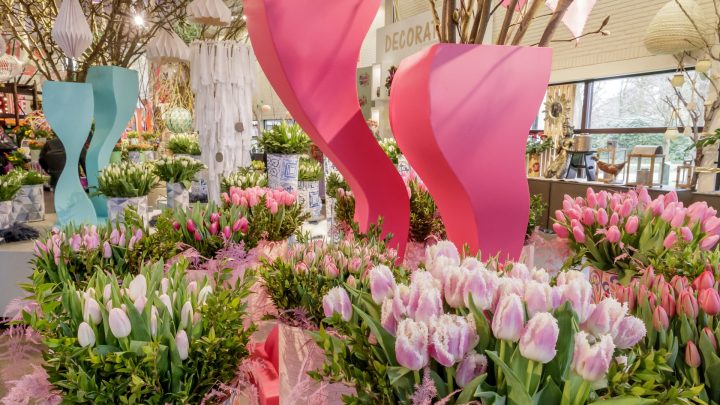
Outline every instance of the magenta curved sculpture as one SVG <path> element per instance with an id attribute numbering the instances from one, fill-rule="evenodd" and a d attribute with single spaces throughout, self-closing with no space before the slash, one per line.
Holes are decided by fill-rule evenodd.
<path id="1" fill-rule="evenodd" d="M 392 86 L 390 104 L 390 117 L 392 129 L 400 149 L 425 183 L 437 204 L 446 226 L 448 236 L 459 249 L 467 244 L 473 253 L 480 251 L 485 258 L 499 254 L 501 258 L 518 259 L 523 246 L 529 211 L 529 195 L 525 165 L 525 149 L 528 132 L 539 110 L 550 76 L 552 54 L 550 48 L 446 44 L 436 44 L 404 60 L 395 75 Z"/>
<path id="2" fill-rule="evenodd" d="M 385 233 L 391 233 L 402 257 L 409 232 L 409 198 L 402 179 L 393 165 L 379 146 L 368 127 L 360 109 L 356 81 L 357 63 L 362 43 L 380 6 L 381 0 L 245 0 L 244 8 L 253 49 L 264 72 L 285 106 L 295 119 L 336 166 L 348 182 L 356 199 L 355 217 L 363 231 L 382 216 Z"/>

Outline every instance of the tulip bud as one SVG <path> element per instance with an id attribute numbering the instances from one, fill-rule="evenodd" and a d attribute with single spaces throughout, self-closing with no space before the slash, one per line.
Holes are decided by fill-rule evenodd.
<path id="1" fill-rule="evenodd" d="M 556 356 L 556 349 L 555 349 L 559 334 L 559 329 L 557 321 L 550 313 L 542 312 L 534 315 L 528 322 L 523 332 L 519 342 L 519 350 L 524 357 L 530 360 L 545 364 L 551 361 Z"/>
<path id="2" fill-rule="evenodd" d="M 706 288 L 708 289 L 701 290 L 698 295 L 698 302 L 703 311 L 710 316 L 714 316 L 720 313 L 720 294 L 713 288 Z"/>
<path id="3" fill-rule="evenodd" d="M 387 330 L 391 335 L 395 336 L 397 328 L 397 320 L 394 315 L 393 310 L 393 299 L 388 299 L 384 301 L 381 307 L 381 324 L 385 330 Z"/>
<path id="4" fill-rule="evenodd" d="M 667 331 L 669 328 L 669 321 L 668 314 L 662 306 L 657 306 L 654 311 L 653 316 L 653 327 L 658 331 Z"/>
<path id="5" fill-rule="evenodd" d="M 556 220 L 560 222 L 564 222 L 566 220 L 565 216 L 562 211 L 563 210 L 556 210 L 555 212 L 555 216 Z"/>
<path id="6" fill-rule="evenodd" d="M 186 360 L 188 357 L 189 348 L 189 344 L 188 337 L 184 329 L 177 332 L 175 339 L 176 346 L 181 360 Z"/>
<path id="7" fill-rule="evenodd" d="M 128 297 L 133 301 L 134 301 L 141 296 L 146 296 L 147 290 L 147 282 L 145 276 L 139 273 L 129 284 L 128 289 Z"/>
<path id="8" fill-rule="evenodd" d="M 91 322 L 95 325 L 101 324 L 102 320 L 101 310 L 98 302 L 93 298 L 89 297 L 85 299 L 83 311 L 83 318 L 85 322 Z"/>
<path id="9" fill-rule="evenodd" d="M 172 303 L 170 297 L 166 294 L 161 294 L 159 298 L 160 300 L 165 306 L 168 312 L 172 315 L 173 313 Z"/>
<path id="10" fill-rule="evenodd" d="M 705 270 L 692 282 L 692 286 L 695 290 L 700 291 L 706 289 L 713 288 L 715 283 L 715 279 L 713 274 L 710 270 Z"/>
<path id="11" fill-rule="evenodd" d="M 575 239 L 577 243 L 584 243 L 585 241 L 585 234 L 583 228 L 580 226 L 574 226 L 572 230 L 574 238 Z"/>
<path id="12" fill-rule="evenodd" d="M 683 239 L 686 242 L 691 242 L 694 238 L 693 232 L 692 231 L 689 227 L 685 226 L 686 227 L 682 227 L 680 231 Z"/>
<path id="13" fill-rule="evenodd" d="M 600 210 L 599 208 L 596 214 L 597 223 L 601 226 L 604 226 L 608 224 L 609 218 L 606 210 L 601 208 Z"/>
<path id="14" fill-rule="evenodd" d="M 646 334 L 646 328 L 643 321 L 633 316 L 626 316 L 620 323 L 617 329 L 617 331 L 612 333 L 613 340 L 616 347 L 622 349 L 628 349 L 636 345 Z"/>
<path id="15" fill-rule="evenodd" d="M 677 240 L 677 236 L 675 232 L 676 231 L 671 231 L 666 237 L 664 240 L 663 245 L 666 249 L 670 249 L 673 247 Z"/>
<path id="16" fill-rule="evenodd" d="M 220 214 L 216 212 L 211 214 L 210 219 L 211 223 L 218 223 L 220 219 Z"/>
<path id="17" fill-rule="evenodd" d="M 198 304 L 200 305 L 204 305 L 207 300 L 207 299 L 212 292 L 213 291 L 211 286 L 210 285 L 206 285 L 206 286 L 202 288 L 198 294 Z"/>
<path id="18" fill-rule="evenodd" d="M 180 231 L 181 227 L 180 223 L 178 221 L 174 221 L 172 225 L 174 230 L 176 231 Z"/>
<path id="19" fill-rule="evenodd" d="M 687 346 L 686 344 L 685 354 L 684 358 L 685 362 L 689 367 L 696 368 L 700 367 L 701 363 L 701 358 L 697 347 L 693 341 L 688 341 Z"/>
<path id="20" fill-rule="evenodd" d="M 687 278 L 683 276 L 676 275 L 671 278 L 670 283 L 673 287 L 675 291 L 678 295 L 683 291 L 686 289 L 689 284 Z"/>
<path id="21" fill-rule="evenodd" d="M 228 226 L 224 226 L 223 229 L 222 234 L 223 232 L 223 236 L 226 240 L 231 238 L 232 236 L 232 232 L 230 227 Z"/>
<path id="22" fill-rule="evenodd" d="M 192 305 L 190 301 L 186 301 L 181 310 L 181 317 L 180 328 L 184 329 L 185 328 L 189 325 L 192 319 L 193 315 L 193 310 Z"/>
<path id="23" fill-rule="evenodd" d="M 192 281 L 187 285 L 186 289 L 188 294 L 190 295 L 194 294 L 197 290 L 197 283 L 196 281 Z"/>
<path id="24" fill-rule="evenodd" d="M 693 320 L 697 318 L 698 312 L 698 304 L 697 300 L 691 290 L 684 290 L 680 295 L 677 304 L 677 314 L 685 315 L 688 319 Z"/>
<path id="25" fill-rule="evenodd" d="M 620 216 L 624 218 L 628 217 L 631 213 L 633 208 L 632 201 L 628 200 L 625 200 L 620 208 L 619 212 Z"/>
<path id="26" fill-rule="evenodd" d="M 111 299 L 112 289 L 110 284 L 108 284 L 104 286 L 103 293 L 103 297 L 105 302 L 109 301 Z"/>
<path id="27" fill-rule="evenodd" d="M 595 382 L 600 380 L 606 375 L 613 357 L 615 347 L 611 336 L 607 335 L 603 335 L 592 347 L 589 342 L 587 333 L 580 331 L 575 336 L 575 343 L 571 367 L 573 371 L 585 380 L 591 382 Z"/>
<path id="28" fill-rule="evenodd" d="M 412 370 L 420 370 L 428 364 L 429 360 L 428 344 L 429 342 L 429 332 L 428 328 L 424 322 L 417 322 L 411 319 L 405 319 L 398 323 L 395 346 L 396 360 L 402 366 Z"/>
<path id="29" fill-rule="evenodd" d="M 392 298 L 396 285 L 394 277 L 390 269 L 384 265 L 380 265 L 371 269 L 369 275 L 371 293 L 374 301 L 379 304 L 383 302 L 388 298 Z"/>
<path id="30" fill-rule="evenodd" d="M 191 234 L 196 232 L 197 228 L 193 220 L 191 219 L 187 219 L 186 223 L 186 227 L 189 233 L 191 233 Z"/>
<path id="31" fill-rule="evenodd" d="M 705 335 L 713 347 L 715 352 L 717 353 L 718 349 L 717 342 L 717 340 L 712 330 L 708 327 L 704 327 L 701 332 L 704 336 Z"/>
<path id="32" fill-rule="evenodd" d="M 597 197 L 593 189 L 589 187 L 586 191 L 586 197 L 587 203 L 589 207 L 594 208 L 597 204 Z"/>
<path id="33" fill-rule="evenodd" d="M 633 215 L 629 217 L 625 224 L 625 232 L 631 235 L 635 234 L 637 232 L 639 224 L 639 219 L 638 217 Z"/>
<path id="34" fill-rule="evenodd" d="M 195 241 L 202 241 L 202 237 L 200 233 L 196 230 L 193 235 Z"/>
<path id="35" fill-rule="evenodd" d="M 210 233 L 213 235 L 214 235 L 218 234 L 219 230 L 219 226 L 217 222 L 212 222 L 209 228 Z"/>
<path id="36" fill-rule="evenodd" d="M 505 340 L 515 342 L 519 340 L 524 327 L 525 319 L 525 311 L 519 296 L 515 294 L 507 294 L 501 298 L 497 306 L 492 322 L 492 329 L 493 333 L 497 339 Z"/>
<path id="37" fill-rule="evenodd" d="M 83 347 L 94 346 L 96 340 L 94 332 L 91 326 L 87 322 L 83 322 L 79 325 L 78 332 L 78 342 L 82 348 Z"/>
<path id="38" fill-rule="evenodd" d="M 704 237 L 700 242 L 700 250 L 707 251 L 711 250 L 717 244 L 720 239 L 720 235 L 711 235 Z"/>
<path id="39" fill-rule="evenodd" d="M 330 317 L 336 313 L 340 314 L 341 318 L 346 322 L 350 321 L 352 314 L 352 305 L 346 290 L 341 287 L 334 287 L 324 296 L 322 301 L 324 313 L 326 317 Z"/>
<path id="40" fill-rule="evenodd" d="M 568 230 L 562 224 L 558 223 L 554 223 L 552 226 L 553 230 L 559 238 L 566 238 L 570 235 L 569 234 Z"/>
<path id="41" fill-rule="evenodd" d="M 106 240 L 103 244 L 103 258 L 108 259 L 112 257 L 112 250 L 110 245 Z"/>
<path id="42" fill-rule="evenodd" d="M 151 308 L 151 312 L 150 327 L 151 334 L 154 338 L 157 334 L 158 312 L 158 311 L 154 304 Z"/>
<path id="43" fill-rule="evenodd" d="M 609 242 L 614 244 L 615 243 L 619 242 L 621 238 L 621 234 L 620 231 L 617 226 L 613 225 L 607 230 L 606 234 L 606 238 Z"/>
<path id="44" fill-rule="evenodd" d="M 660 304 L 666 312 L 668 317 L 671 318 L 675 316 L 676 310 L 676 303 L 674 295 L 674 291 L 671 287 L 666 285 L 661 292 L 661 300 Z"/>
<path id="45" fill-rule="evenodd" d="M 137 310 L 138 312 L 142 312 L 147 302 L 147 298 L 144 296 L 139 296 L 134 302 L 134 306 Z"/>
<path id="46" fill-rule="evenodd" d="M 131 332 L 131 324 L 129 318 L 123 310 L 119 308 L 112 308 L 109 313 L 109 324 L 112 334 L 117 338 L 123 338 L 128 336 Z"/>
<path id="47" fill-rule="evenodd" d="M 581 221 L 584 225 L 589 226 L 593 225 L 595 221 L 595 215 L 593 210 L 588 208 L 584 208 L 586 209 L 583 209 L 582 214 Z"/>
<path id="48" fill-rule="evenodd" d="M 477 377 L 483 374 L 487 371 L 488 363 L 486 356 L 479 354 L 473 350 L 467 354 L 467 355 L 459 364 L 457 368 L 455 378 L 457 383 L 460 387 L 464 387 Z"/>

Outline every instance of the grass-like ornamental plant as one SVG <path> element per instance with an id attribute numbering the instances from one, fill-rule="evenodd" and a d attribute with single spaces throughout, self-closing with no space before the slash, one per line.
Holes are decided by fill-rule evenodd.
<path id="1" fill-rule="evenodd" d="M 298 177 L 299 181 L 309 181 L 307 182 L 317 181 L 321 180 L 323 172 L 322 165 L 314 159 L 310 158 L 302 157 L 299 162 L 299 168 Z"/>
<path id="2" fill-rule="evenodd" d="M 146 196 L 156 184 L 158 180 L 157 176 L 153 173 L 152 166 L 127 162 L 120 162 L 111 165 L 104 169 L 98 177 L 98 183 L 97 192 L 111 198 L 128 198 Z"/>
<path id="3" fill-rule="evenodd" d="M 20 189 L 22 185 L 21 179 L 16 176 L 10 175 L 0 176 L 0 202 L 6 201 L 10 201 L 14 198 L 16 194 Z"/>
<path id="4" fill-rule="evenodd" d="M 433 235 L 437 239 L 445 239 L 445 228 L 436 205 L 427 188 L 419 177 L 412 173 L 402 176 L 405 184 L 409 191 L 410 197 L 410 240 L 418 242 L 424 242 Z"/>
<path id="5" fill-rule="evenodd" d="M 180 156 L 174 156 L 172 157 L 164 157 L 154 162 L 154 171 L 160 180 L 170 183 L 182 183 L 185 188 L 189 189 L 196 175 L 206 167 L 203 163 L 197 161 L 191 158 Z"/>
<path id="6" fill-rule="evenodd" d="M 166 148 L 174 154 L 182 154 L 194 156 L 199 156 L 201 152 L 197 137 L 191 134 L 175 134 L 167 141 Z"/>
<path id="7" fill-rule="evenodd" d="M 299 154 L 308 152 L 311 142 L 307 135 L 298 124 L 289 125 L 284 120 L 280 125 L 276 125 L 262 133 L 258 140 L 258 144 L 266 153 L 273 154 Z"/>
<path id="8" fill-rule="evenodd" d="M 252 277 L 247 276 L 243 284 L 228 286 L 229 272 L 217 273 L 214 284 L 207 279 L 189 282 L 184 275 L 187 262 L 181 261 L 164 270 L 164 262 L 145 266 L 136 277 L 126 276 L 120 283 L 111 272 L 97 271 L 84 290 L 79 290 L 71 283 L 64 284 L 60 301 L 48 299 L 41 294 L 35 296 L 43 315 L 25 313 L 25 321 L 42 335 L 46 348 L 44 366 L 51 382 L 62 394 L 66 403 L 120 404 L 125 403 L 160 404 L 175 403 L 201 403 L 210 390 L 218 384 L 229 383 L 235 375 L 239 362 L 248 355 L 247 345 L 252 329 L 244 329 L 245 306 L 242 302 L 248 294 Z"/>
<path id="9" fill-rule="evenodd" d="M 268 187 L 268 178 L 266 173 L 253 167 L 246 168 L 242 168 L 222 178 L 221 183 L 221 192 L 228 192 L 232 186 L 242 189 L 257 187 Z"/>

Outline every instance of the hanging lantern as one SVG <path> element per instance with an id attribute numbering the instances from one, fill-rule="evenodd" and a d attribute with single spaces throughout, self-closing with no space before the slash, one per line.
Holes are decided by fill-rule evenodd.
<path id="1" fill-rule="evenodd" d="M 712 61 L 707 57 L 697 61 L 695 68 L 695 70 L 701 73 L 706 73 L 711 69 L 712 65 Z"/>
<path id="2" fill-rule="evenodd" d="M 261 107 L 261 111 L 264 113 L 270 113 L 272 109 L 272 107 L 271 106 L 267 104 L 263 104 Z"/>
<path id="3" fill-rule="evenodd" d="M 23 73 L 23 65 L 15 56 L 8 54 L 3 54 L 0 58 L 0 82 L 20 75 Z"/>
<path id="4" fill-rule="evenodd" d="M 76 0 L 63 0 L 59 10 L 58 15 L 52 29 L 52 37 L 68 58 L 80 58 L 85 50 L 92 44 L 93 36 L 82 10 L 80 3 Z"/>
<path id="5" fill-rule="evenodd" d="M 146 51 L 146 55 L 148 60 L 159 63 L 174 62 L 189 62 L 190 58 L 190 49 L 180 37 L 173 31 L 169 31 L 161 28 L 150 41 L 147 46 Z"/>
<path id="6" fill-rule="evenodd" d="M 664 135 L 665 139 L 668 141 L 672 142 L 676 140 L 679 136 L 680 135 L 678 129 L 674 127 L 668 127 Z"/>
<path id="7" fill-rule="evenodd" d="M 179 107 L 174 107 L 169 110 L 163 115 L 163 119 L 168 129 L 169 130 L 174 133 L 186 133 L 192 131 L 193 120 L 192 119 L 192 115 L 187 109 Z"/>
<path id="8" fill-rule="evenodd" d="M 703 35 L 712 32 L 705 18 L 701 8 L 695 0 L 671 0 L 661 8 L 648 25 L 644 42 L 647 49 L 654 54 L 668 54 L 672 55 L 699 49 L 705 46 Z"/>
<path id="9" fill-rule="evenodd" d="M 230 24 L 231 20 L 231 11 L 222 0 L 194 0 L 187 6 L 186 10 L 190 21 L 198 24 L 220 26 L 225 26 Z"/>
<path id="10" fill-rule="evenodd" d="M 674 87 L 682 87 L 685 82 L 685 79 L 684 74 L 676 74 L 672 77 L 671 82 Z"/>

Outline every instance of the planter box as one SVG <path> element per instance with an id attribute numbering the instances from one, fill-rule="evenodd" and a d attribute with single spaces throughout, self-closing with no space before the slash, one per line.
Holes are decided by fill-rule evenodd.
<path id="1" fill-rule="evenodd" d="M 19 190 L 14 199 L 12 204 L 13 214 L 16 221 L 21 222 L 28 222 L 43 221 L 45 217 L 45 206 L 43 184 L 35 185 L 24 186 Z"/>
<path id="2" fill-rule="evenodd" d="M 148 199 L 146 195 L 141 197 L 125 198 L 107 198 L 108 213 L 108 217 L 111 222 L 117 221 L 123 225 L 125 222 L 125 208 L 135 208 L 139 216 L 143 219 L 146 224 L 149 220 Z"/>
<path id="3" fill-rule="evenodd" d="M 14 222 L 13 207 L 13 201 L 0 201 L 0 230 L 9 228 Z"/>
<path id="4" fill-rule="evenodd" d="M 267 154 L 267 167 L 269 187 L 273 189 L 281 188 L 290 192 L 298 190 L 299 155 L 295 154 L 291 155 L 271 154 Z"/>
<path id="5" fill-rule="evenodd" d="M 189 191 L 184 187 L 182 183 L 167 183 L 167 208 L 172 209 L 186 209 L 189 205 Z"/>
<path id="6" fill-rule="evenodd" d="M 309 221 L 318 221 L 322 215 L 322 202 L 320 196 L 320 181 L 300 181 L 298 184 L 298 199 L 303 208 L 304 212 L 310 214 Z"/>

